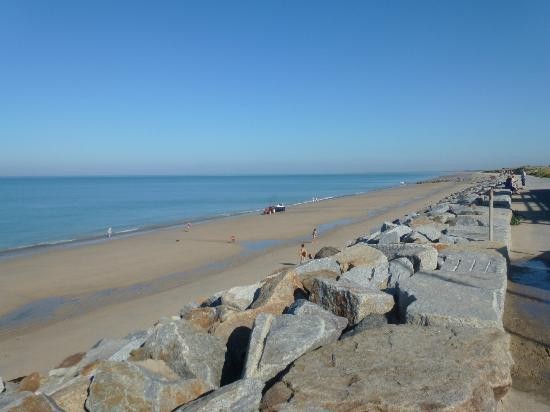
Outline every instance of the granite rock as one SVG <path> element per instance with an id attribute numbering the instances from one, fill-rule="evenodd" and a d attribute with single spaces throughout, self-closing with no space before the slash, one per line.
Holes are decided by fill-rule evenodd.
<path id="1" fill-rule="evenodd" d="M 151 335 L 144 344 L 145 355 L 151 358 L 163 360 L 180 376 L 187 379 L 199 378 L 213 388 L 220 386 L 223 364 L 224 366 L 226 348 L 225 343 L 220 339 L 204 332 L 184 320 L 174 321 L 163 321 L 156 325 Z"/>
<path id="2" fill-rule="evenodd" d="M 363 287 L 347 279 L 342 279 L 338 281 L 327 279 L 318 278 L 314 280 L 310 299 L 335 315 L 347 318 L 351 326 L 355 325 L 368 315 L 372 313 L 384 314 L 392 310 L 394 304 L 394 300 L 392 296 L 386 293 L 376 290 Z"/>
<path id="3" fill-rule="evenodd" d="M 255 298 L 259 292 L 262 283 L 256 283 L 255 284 L 239 287 L 234 287 L 224 292 L 221 296 L 221 304 L 225 305 L 229 307 L 234 308 L 238 310 L 244 310 L 248 308 L 252 303 Z"/>
<path id="4" fill-rule="evenodd" d="M 429 328 L 407 325 L 389 325 L 381 328 L 368 331 L 323 347 L 296 360 L 282 379 L 265 393 L 261 406 L 266 410 L 321 410 L 340 411 L 359 410 L 396 411 L 400 410 L 477 411 L 495 410 L 499 399 L 506 393 L 511 384 L 510 369 L 512 361 L 508 348 L 510 338 L 502 331 L 497 329 L 445 328 Z"/>
<path id="5" fill-rule="evenodd" d="M 190 412 L 249 412 L 258 411 L 262 397 L 263 381 L 256 379 L 242 379 L 225 386 L 209 394 L 179 408 L 175 411 Z"/>
<path id="6" fill-rule="evenodd" d="M 334 255 L 340 252 L 340 250 L 334 247 L 330 246 L 324 246 L 326 247 L 322 247 L 315 255 L 314 258 L 317 259 L 326 258 Z"/>
<path id="7" fill-rule="evenodd" d="M 413 263 L 415 270 L 434 270 L 437 266 L 438 251 L 431 245 L 427 245 L 406 243 L 407 244 L 377 245 L 373 245 L 372 247 L 377 249 L 385 255 L 388 260 L 392 260 L 403 257 L 408 258 Z"/>

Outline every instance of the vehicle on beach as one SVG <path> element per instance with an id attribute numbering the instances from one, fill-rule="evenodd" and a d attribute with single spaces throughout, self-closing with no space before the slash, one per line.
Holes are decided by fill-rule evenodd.
<path id="1" fill-rule="evenodd" d="M 285 205 L 279 203 L 279 204 L 266 207 L 262 213 L 262 214 L 266 215 L 267 214 L 272 214 L 278 212 L 284 212 L 286 209 Z"/>

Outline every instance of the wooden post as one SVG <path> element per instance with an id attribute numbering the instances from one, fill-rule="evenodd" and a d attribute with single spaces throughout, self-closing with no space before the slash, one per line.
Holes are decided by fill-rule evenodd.
<path id="1" fill-rule="evenodd" d="M 489 240 L 493 242 L 493 189 L 490 189 L 489 196 Z"/>

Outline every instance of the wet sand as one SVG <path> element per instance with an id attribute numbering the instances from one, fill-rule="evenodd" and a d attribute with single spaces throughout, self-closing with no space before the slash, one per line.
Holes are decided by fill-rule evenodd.
<path id="1" fill-rule="evenodd" d="M 0 261 L 0 376 L 10 379 L 36 371 L 51 369 L 67 355 L 87 349 L 102 337 L 121 337 L 133 330 L 147 328 L 160 317 L 175 315 L 185 303 L 233 286 L 249 284 L 261 279 L 278 268 L 297 264 L 299 244 L 303 241 L 310 242 L 312 227 L 318 227 L 320 235 L 315 244 L 307 243 L 306 248 L 313 253 L 325 245 L 343 246 L 349 240 L 374 230 L 385 220 L 391 220 L 419 209 L 465 187 L 467 183 L 443 182 L 407 186 L 294 207 L 283 213 L 267 216 L 249 215 L 195 225 L 189 233 L 180 228 L 163 230 L 86 246 L 66 248 Z M 231 235 L 237 236 L 237 243 L 228 242 Z"/>

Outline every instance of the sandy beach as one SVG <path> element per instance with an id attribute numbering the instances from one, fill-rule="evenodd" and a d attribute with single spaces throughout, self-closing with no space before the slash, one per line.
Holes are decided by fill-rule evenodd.
<path id="1" fill-rule="evenodd" d="M 255 282 L 279 268 L 297 264 L 300 242 L 308 242 L 305 247 L 313 254 L 324 245 L 343 246 L 349 240 L 377 228 L 382 222 L 419 209 L 467 186 L 467 182 L 443 182 L 406 186 L 293 207 L 285 212 L 267 216 L 251 215 L 214 221 L 194 226 L 189 233 L 178 227 L 90 245 L 57 249 L 0 261 L 0 375 L 9 380 L 33 372 L 52 368 L 68 355 L 85 350 L 103 337 L 120 337 L 134 330 L 147 328 L 160 317 L 175 315 L 185 303 L 230 287 Z M 314 227 L 319 227 L 320 237 L 311 245 L 311 232 Z M 235 243 L 228 242 L 232 234 L 238 239 Z"/>

